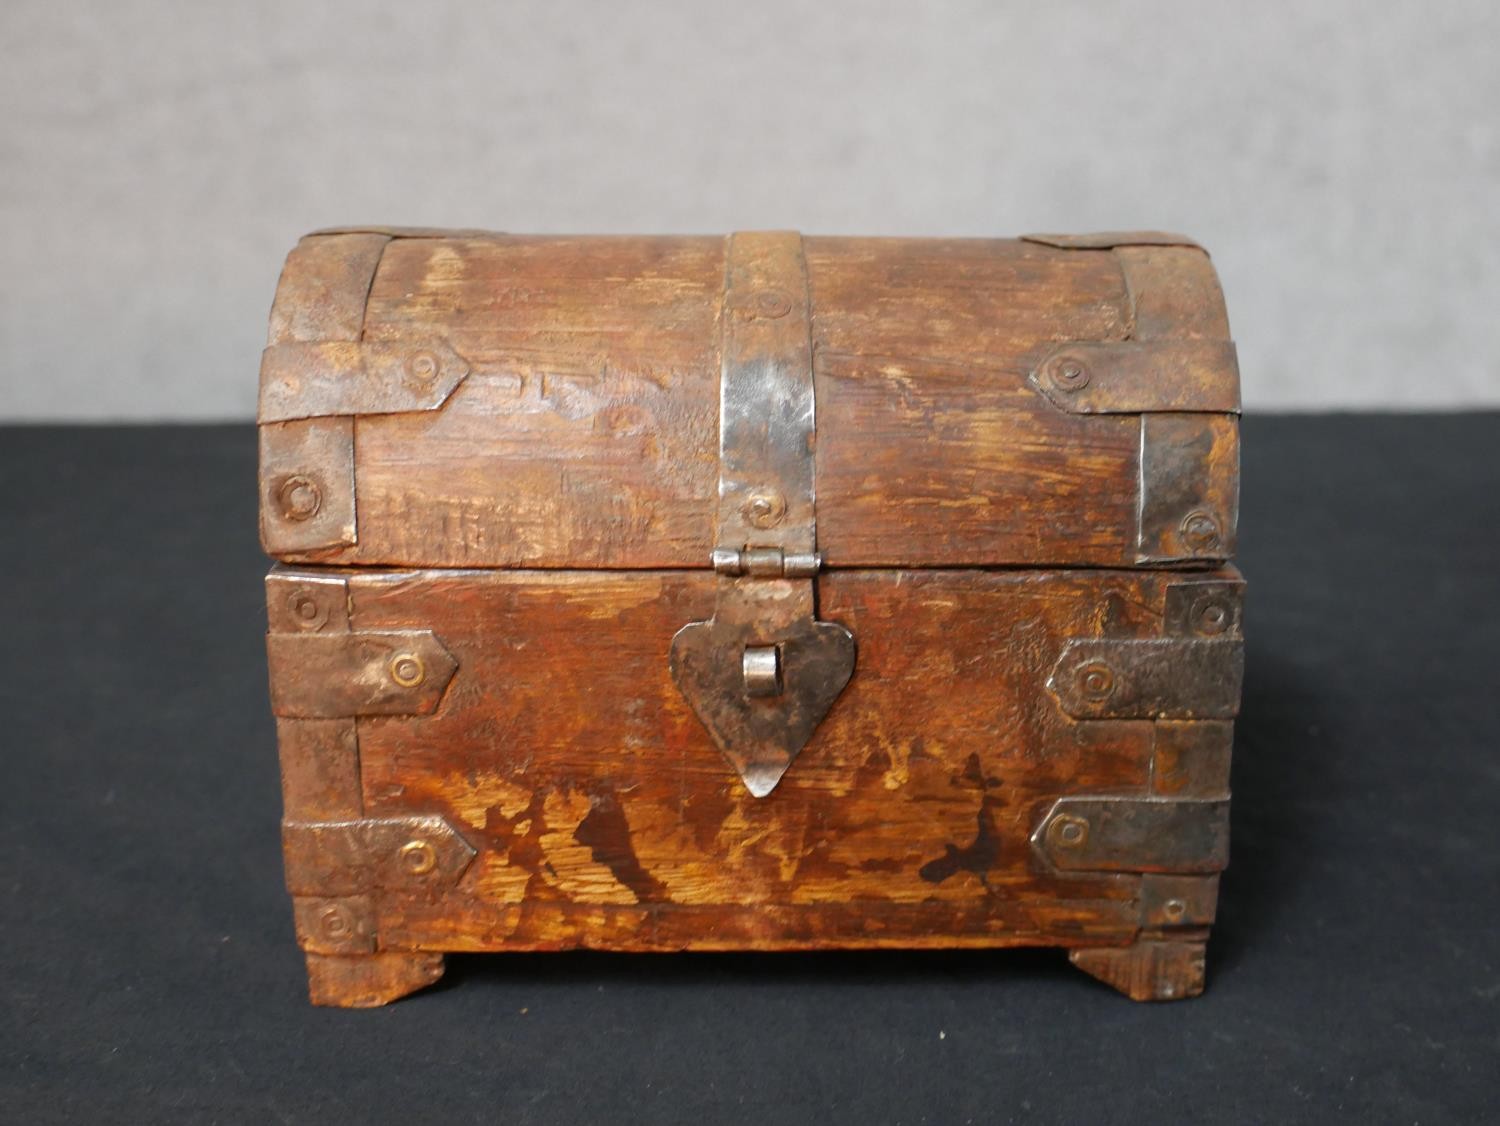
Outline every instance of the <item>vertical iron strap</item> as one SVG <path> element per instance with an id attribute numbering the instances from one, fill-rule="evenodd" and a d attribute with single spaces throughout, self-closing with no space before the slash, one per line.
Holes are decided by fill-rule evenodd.
<path id="1" fill-rule="evenodd" d="M 717 585 L 714 618 L 685 625 L 672 640 L 671 669 L 674 681 L 754 797 L 769 795 L 851 678 L 856 658 L 854 638 L 841 624 L 816 621 L 815 409 L 809 284 L 801 237 L 793 232 L 735 233 L 728 241 L 722 320 L 720 418 L 720 488 L 714 561 Z"/>
<path id="2" fill-rule="evenodd" d="M 789 555 L 816 551 L 813 444 L 816 425 L 809 287 L 801 236 L 794 232 L 753 232 L 732 234 L 728 244 L 723 315 L 720 408 L 720 475 L 717 543 L 722 549 L 779 546 Z"/>

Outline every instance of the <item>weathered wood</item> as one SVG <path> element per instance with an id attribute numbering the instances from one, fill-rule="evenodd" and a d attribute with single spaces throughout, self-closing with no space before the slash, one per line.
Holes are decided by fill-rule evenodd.
<path id="1" fill-rule="evenodd" d="M 725 265 L 722 239 L 556 239 L 514 237 L 461 240 L 397 239 L 387 251 L 371 291 L 365 323 L 366 340 L 394 342 L 418 335 L 444 338 L 473 370 L 442 411 L 422 418 L 408 414 L 360 418 L 356 436 L 363 539 L 340 558 L 355 562 L 467 566 L 705 566 L 710 549 L 717 493 L 718 323 Z"/>
<path id="2" fill-rule="evenodd" d="M 1205 942 L 1200 938 L 1193 940 L 1144 937 L 1124 948 L 1081 948 L 1069 952 L 1072 963 L 1104 983 L 1137 1001 L 1164 1001 L 1185 999 L 1201 995 L 1205 984 Z"/>
<path id="3" fill-rule="evenodd" d="M 310 1000 L 317 1005 L 352 1008 L 368 1008 L 381 1006 L 432 984 L 442 977 L 445 957 L 439 953 L 413 952 L 382 952 L 352 955 L 332 955 L 308 951 L 306 955 Z"/>
<path id="4" fill-rule="evenodd" d="M 276 307 L 293 310 L 317 285 L 309 276 L 321 262 L 340 306 L 354 290 L 369 290 L 358 337 L 374 348 L 449 348 L 470 372 L 441 409 L 357 415 L 352 440 L 358 509 L 358 542 L 267 539 L 281 558 L 396 566 L 702 567 L 715 543 L 719 346 L 726 243 L 718 238 L 397 237 L 385 242 L 372 277 L 364 273 L 376 235 L 345 234 L 305 239 L 288 271 Z M 1227 341 L 1222 300 L 1206 254 L 1182 245 L 1066 250 L 1027 241 L 806 238 L 818 419 L 816 468 L 819 492 L 839 498 L 819 519 L 820 545 L 830 566 L 1131 565 L 1136 560 L 1135 516 L 1140 504 L 1141 415 L 1081 416 L 1059 407 L 1030 377 L 1060 342 Z M 1198 351 L 1192 375 L 1215 406 L 1239 400 L 1232 350 Z M 1228 429 L 1214 460 L 1185 467 L 1223 494 L 1233 483 L 1233 415 L 1220 413 Z M 296 412 L 284 389 L 282 351 L 267 355 L 265 394 L 277 418 Z M 348 339 L 348 316 L 338 315 L 330 339 Z"/>
<path id="5" fill-rule="evenodd" d="M 1141 928 L 1141 874 L 1051 871 L 1028 839 L 1058 795 L 1152 793 L 1157 725 L 1137 720 L 1071 720 L 1042 686 L 1068 640 L 1080 637 L 1156 637 L 1163 630 L 1172 572 L 836 572 L 819 579 L 821 612 L 860 637 L 862 670 L 771 799 L 749 796 L 669 681 L 664 657 L 676 628 L 712 609 L 714 577 L 702 572 L 426 572 L 347 575 L 351 629 L 398 632 L 426 622 L 443 640 L 459 667 L 434 715 L 357 719 L 362 808 L 371 819 L 434 814 L 445 818 L 478 853 L 461 880 L 451 888 L 424 881 L 374 891 L 380 949 L 534 950 L 589 946 L 632 950 L 1131 943 Z M 295 588 L 300 574 L 281 571 L 277 586 Z"/>
<path id="6" fill-rule="evenodd" d="M 1224 856 L 1229 752 L 1241 657 L 1240 577 L 1232 567 L 1238 495 L 1238 378 L 1221 295 L 1206 253 L 1183 238 L 1151 232 L 984 241 L 753 236 L 786 270 L 737 271 L 724 238 L 561 238 L 368 227 L 308 236 L 287 259 L 262 372 L 262 537 L 279 564 L 267 579 L 271 685 L 281 743 L 288 883 L 315 1003 L 379 1005 L 437 980 L 445 951 L 1063 946 L 1084 970 L 1139 1000 L 1195 995 Z M 780 626 L 849 630 L 858 649 L 854 675 L 774 790 L 747 790 L 671 677 L 668 656 L 682 627 L 723 615 L 740 623 L 721 693 L 750 686 L 740 648 L 771 661 L 765 707 L 779 707 L 785 652 L 754 617 L 761 603 L 789 616 Z M 721 371 L 793 360 L 815 395 L 816 431 L 777 446 L 785 471 L 758 485 L 720 442 Z M 773 427 L 748 416 L 734 433 L 770 444 Z M 744 349 L 739 317 L 777 347 Z M 794 395 L 747 397 L 766 418 Z"/>

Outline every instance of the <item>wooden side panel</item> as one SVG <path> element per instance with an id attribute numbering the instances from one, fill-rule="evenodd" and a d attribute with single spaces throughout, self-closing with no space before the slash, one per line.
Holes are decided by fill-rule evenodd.
<path id="1" fill-rule="evenodd" d="M 713 575 L 690 572 L 421 572 L 348 576 L 353 625 L 358 631 L 432 629 L 459 665 L 435 714 L 423 717 L 364 717 L 357 721 L 365 816 L 443 816 L 478 853 L 456 886 L 378 899 L 381 946 L 434 950 L 539 949 L 585 946 L 632 950 L 802 947 L 1126 944 L 1141 927 L 1141 876 L 1133 873 L 1055 872 L 1029 840 L 1060 794 L 1152 794 L 1155 726 L 1151 721 L 1070 720 L 1044 686 L 1068 639 L 1160 636 L 1170 573 L 1099 571 L 1050 572 L 834 573 L 820 579 L 820 616 L 852 628 L 860 646 L 858 673 L 772 796 L 751 798 L 670 682 L 666 657 L 674 631 L 713 610 Z"/>

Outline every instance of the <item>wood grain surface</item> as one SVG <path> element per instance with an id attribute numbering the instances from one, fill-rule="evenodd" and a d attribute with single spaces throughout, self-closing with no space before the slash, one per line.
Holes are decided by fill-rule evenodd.
<path id="1" fill-rule="evenodd" d="M 281 558 L 366 565 L 656 568 L 704 566 L 715 543 L 719 346 L 726 249 L 722 238 L 394 237 L 371 264 L 371 233 L 315 235 L 290 259 L 277 303 L 276 325 L 347 337 L 349 290 L 368 289 L 359 338 L 375 348 L 451 349 L 471 370 L 441 409 L 358 415 L 347 446 L 357 500 L 357 533 L 309 550 L 305 538 L 266 545 Z M 818 426 L 819 545 L 829 566 L 1131 565 L 1137 560 L 1142 428 L 1140 413 L 1084 414 L 1061 408 L 1037 385 L 1035 370 L 1061 343 L 1228 339 L 1222 299 L 1206 254 L 1187 245 L 1066 250 L 1029 241 L 810 238 L 804 240 L 810 289 Z M 1207 402 L 1238 401 L 1233 354 L 1195 371 Z M 1221 413 L 1232 438 L 1229 453 L 1187 468 L 1228 494 L 1236 475 L 1232 414 Z M 266 425 L 272 435 L 310 425 L 293 421 Z M 301 311 L 324 295 L 325 315 Z"/>
<path id="2" fill-rule="evenodd" d="M 1045 685 L 1067 642 L 1080 637 L 1143 638 L 1162 635 L 1168 589 L 1184 577 L 1160 570 L 837 572 L 818 580 L 822 618 L 847 625 L 860 640 L 860 672 L 776 791 L 766 800 L 750 796 L 672 685 L 665 660 L 675 630 L 712 609 L 711 573 L 473 571 L 342 574 L 353 636 L 431 629 L 459 666 L 434 714 L 281 721 L 289 786 L 289 818 L 333 812 L 373 819 L 439 814 L 477 853 L 456 884 L 399 883 L 374 889 L 370 925 L 382 950 L 677 949 L 1131 944 L 1145 928 L 1144 873 L 1056 871 L 1030 840 L 1055 799 L 1072 794 L 1227 797 L 1228 724 L 1071 719 Z M 322 574 L 280 570 L 270 580 L 274 604 Z M 1178 924 L 1202 926 L 1212 919 L 1212 889 Z M 306 767 L 307 741 L 322 739 L 323 759 L 347 768 Z M 1232 571 L 1188 579 L 1238 584 Z M 1205 886 L 1213 876 L 1182 876 L 1193 887 Z"/>
<path id="3" fill-rule="evenodd" d="M 287 259 L 262 372 L 262 542 L 283 564 L 267 580 L 273 701 L 282 748 L 288 882 L 316 1003 L 378 1005 L 437 979 L 443 952 L 596 948 L 631 951 L 1060 945 L 1088 972 L 1137 999 L 1175 999 L 1202 990 L 1203 952 L 1226 852 L 1229 744 L 1241 673 L 1240 582 L 1232 568 L 1238 507 L 1238 375 L 1219 288 L 1205 252 L 1175 236 L 1115 234 L 1077 240 L 770 239 L 798 264 L 794 297 L 763 284 L 737 296 L 810 367 L 816 423 L 804 442 L 814 484 L 785 537 L 757 548 L 821 552 L 822 572 L 803 591 L 803 615 L 853 632 L 856 672 L 773 793 L 753 797 L 674 683 L 667 658 L 681 627 L 724 613 L 725 590 L 766 579 L 716 576 L 709 562 L 726 524 L 719 411 L 731 260 L 723 237 L 549 237 L 371 228 L 309 235 Z"/>

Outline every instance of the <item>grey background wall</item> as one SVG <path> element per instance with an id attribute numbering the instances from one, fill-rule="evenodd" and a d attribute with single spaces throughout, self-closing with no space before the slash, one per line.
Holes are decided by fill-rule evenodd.
<path id="1" fill-rule="evenodd" d="M 528 2 L 524 3 L 106 0 L 7 0 L 0 9 L 0 419 L 251 418 L 265 316 L 282 256 L 301 231 L 346 221 L 476 226 L 521 231 L 702 231 L 791 226 L 814 232 L 969 235 L 1158 226 L 1190 232 L 1212 248 L 1227 291 L 1251 409 L 1500 406 L 1500 366 L 1490 325 L 1500 304 L 1500 6 L 1489 0 L 1395 3 L 1346 0 L 1075 2 Z"/>

